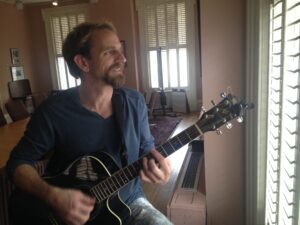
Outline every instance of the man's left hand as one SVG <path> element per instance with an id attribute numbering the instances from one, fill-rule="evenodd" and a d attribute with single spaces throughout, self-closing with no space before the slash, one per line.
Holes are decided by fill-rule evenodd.
<path id="1" fill-rule="evenodd" d="M 163 184 L 167 183 L 170 177 L 171 171 L 171 163 L 169 159 L 163 157 L 157 150 L 154 149 L 150 151 L 153 158 L 154 159 L 147 159 L 145 156 L 143 159 L 143 167 L 140 173 L 141 180 L 147 182 L 159 184 Z"/>

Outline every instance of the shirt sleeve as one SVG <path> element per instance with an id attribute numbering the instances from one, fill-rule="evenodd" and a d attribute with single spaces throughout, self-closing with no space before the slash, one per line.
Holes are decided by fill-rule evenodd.
<path id="1" fill-rule="evenodd" d="M 140 121 L 141 127 L 140 125 L 141 142 L 141 146 L 140 144 L 141 149 L 140 154 L 142 155 L 148 153 L 151 149 L 155 148 L 154 139 L 150 131 L 148 117 L 148 109 L 145 100 L 142 95 L 140 102 L 141 104 L 140 108 L 141 108 L 140 112 L 141 114 Z"/>
<path id="2" fill-rule="evenodd" d="M 33 166 L 34 162 L 40 160 L 49 150 L 53 149 L 54 145 L 54 139 L 55 139 L 53 127 L 49 115 L 45 111 L 39 108 L 35 112 L 30 119 L 23 136 L 18 143 L 14 148 L 11 153 L 8 161 L 6 165 L 6 171 L 9 177 L 11 178 L 14 171 L 19 165 L 24 164 L 28 164 Z"/>

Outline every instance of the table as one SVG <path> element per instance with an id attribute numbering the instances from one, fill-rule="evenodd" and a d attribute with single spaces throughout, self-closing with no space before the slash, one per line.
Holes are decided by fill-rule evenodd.
<path id="1" fill-rule="evenodd" d="M 0 127 L 0 168 L 4 167 L 5 166 L 8 159 L 11 151 L 18 142 L 23 135 L 24 132 L 27 124 L 29 120 L 29 117 L 25 119 L 21 120 L 10 123 L 4 126 Z"/>

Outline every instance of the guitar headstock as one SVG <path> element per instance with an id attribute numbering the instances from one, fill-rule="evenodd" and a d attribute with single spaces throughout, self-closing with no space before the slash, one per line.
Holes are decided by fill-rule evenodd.
<path id="1" fill-rule="evenodd" d="M 247 103 L 243 100 L 239 100 L 238 98 L 231 94 L 222 93 L 221 96 L 223 98 L 218 104 L 214 104 L 212 108 L 204 112 L 201 117 L 197 122 L 198 127 L 200 128 L 202 132 L 215 131 L 219 131 L 218 128 L 225 124 L 229 129 L 233 125 L 229 122 L 236 118 L 238 122 L 242 122 L 245 114 L 246 110 L 254 108 L 254 103 Z"/>

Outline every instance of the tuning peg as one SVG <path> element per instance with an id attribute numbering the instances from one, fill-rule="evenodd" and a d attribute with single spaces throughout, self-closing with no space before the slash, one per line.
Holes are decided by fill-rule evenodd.
<path id="1" fill-rule="evenodd" d="M 242 123 L 244 119 L 242 116 L 238 116 L 237 118 L 237 122 Z"/>
<path id="2" fill-rule="evenodd" d="M 220 129 L 216 129 L 217 136 L 218 135 L 222 135 L 223 133 Z"/>
<path id="3" fill-rule="evenodd" d="M 227 122 L 225 126 L 226 126 L 227 129 L 231 129 L 233 126 L 231 122 Z"/>
<path id="4" fill-rule="evenodd" d="M 202 114 L 206 112 L 206 110 L 204 106 L 202 106 L 200 111 L 198 119 L 200 119 L 202 115 Z"/>
<path id="5" fill-rule="evenodd" d="M 226 98 L 227 97 L 227 93 L 225 92 L 223 92 L 219 95 L 223 98 Z"/>

